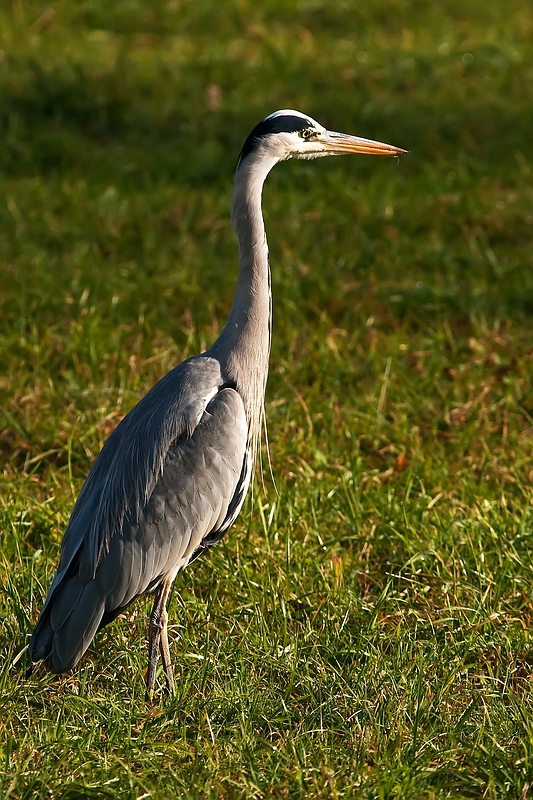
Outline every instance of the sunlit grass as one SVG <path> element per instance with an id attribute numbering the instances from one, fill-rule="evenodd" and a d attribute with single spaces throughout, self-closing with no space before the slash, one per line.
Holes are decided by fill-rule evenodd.
<path id="1" fill-rule="evenodd" d="M 131 0 L 46 3 L 15 0 L 0 7 L 1 228 L 0 335 L 0 546 L 2 658 L 0 669 L 0 783 L 3 798 L 117 798 L 526 798 L 533 779 L 532 626 L 533 232 L 532 138 L 533 16 L 527 2 L 371 3 L 269 0 L 260 4 Z M 412 151 L 401 160 L 357 158 L 280 165 L 268 179 L 264 199 L 273 273 L 275 320 L 267 404 L 273 485 L 265 452 L 249 503 L 219 548 L 177 579 L 169 610 L 178 692 L 171 700 L 159 675 L 157 704 L 143 702 L 148 598 L 100 633 L 81 666 L 63 678 L 27 668 L 26 644 L 57 563 L 62 532 L 83 479 L 114 425 L 157 379 L 181 359 L 210 345 L 229 311 L 236 277 L 236 247 L 228 212 L 234 166 L 244 136 L 266 112 L 293 105 L 333 128 L 390 142 Z"/>

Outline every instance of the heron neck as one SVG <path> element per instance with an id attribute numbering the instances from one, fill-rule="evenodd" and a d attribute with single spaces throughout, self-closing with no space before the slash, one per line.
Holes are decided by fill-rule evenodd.
<path id="1" fill-rule="evenodd" d="M 276 159 L 263 159 L 241 164 L 236 175 L 232 206 L 232 218 L 239 244 L 239 271 L 236 294 L 226 326 L 210 352 L 219 359 L 229 380 L 234 382 L 244 402 L 252 436 L 256 437 L 259 433 L 268 368 L 270 345 L 271 308 L 270 273 L 268 258 L 268 248 L 261 207 L 262 188 L 267 175 L 276 162 Z"/>

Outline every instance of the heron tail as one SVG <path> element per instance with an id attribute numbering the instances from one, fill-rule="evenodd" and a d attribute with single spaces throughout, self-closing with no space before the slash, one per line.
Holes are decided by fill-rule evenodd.
<path id="1" fill-rule="evenodd" d="M 33 662 L 44 660 L 48 668 L 53 672 L 60 673 L 68 671 L 77 663 L 89 646 L 100 625 L 105 609 L 105 599 L 100 592 L 96 581 L 83 582 L 79 575 L 75 574 L 67 578 L 57 586 L 43 609 L 29 644 L 30 655 Z"/>

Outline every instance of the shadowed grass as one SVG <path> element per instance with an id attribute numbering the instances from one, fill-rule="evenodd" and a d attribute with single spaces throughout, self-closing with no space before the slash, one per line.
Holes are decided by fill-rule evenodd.
<path id="1" fill-rule="evenodd" d="M 432 3 L 270 0 L 261 4 L 130 0 L 45 3 L 16 0 L 0 7 L 1 230 L 0 333 L 0 572 L 1 578 L 0 789 L 4 798 L 334 798 L 528 798 L 533 777 L 532 520 L 532 141 L 533 15 L 524 0 Z M 266 468 L 237 523 L 217 550 L 177 579 L 169 610 L 178 695 L 167 698 L 158 672 L 159 703 L 143 702 L 148 600 L 138 602 L 98 636 L 80 667 L 60 679 L 37 668 L 27 676 L 26 644 L 58 560 L 61 537 L 76 495 L 101 445 L 123 415 L 175 363 L 213 342 L 230 308 L 236 277 L 236 247 L 228 213 L 234 165 L 244 136 L 265 113 L 293 105 L 332 128 L 391 142 L 412 152 L 400 161 L 365 157 L 279 165 L 265 187 L 265 214 L 271 250 L 275 319 L 267 408 L 275 489 Z"/>

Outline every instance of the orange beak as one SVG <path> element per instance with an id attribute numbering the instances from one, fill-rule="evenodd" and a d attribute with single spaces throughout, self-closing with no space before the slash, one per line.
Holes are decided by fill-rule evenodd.
<path id="1" fill-rule="evenodd" d="M 328 131 L 324 139 L 320 140 L 325 147 L 327 152 L 336 155 L 355 153 L 375 155 L 397 156 L 407 153 L 407 150 L 388 144 L 372 140 L 349 135 L 341 133 Z"/>

